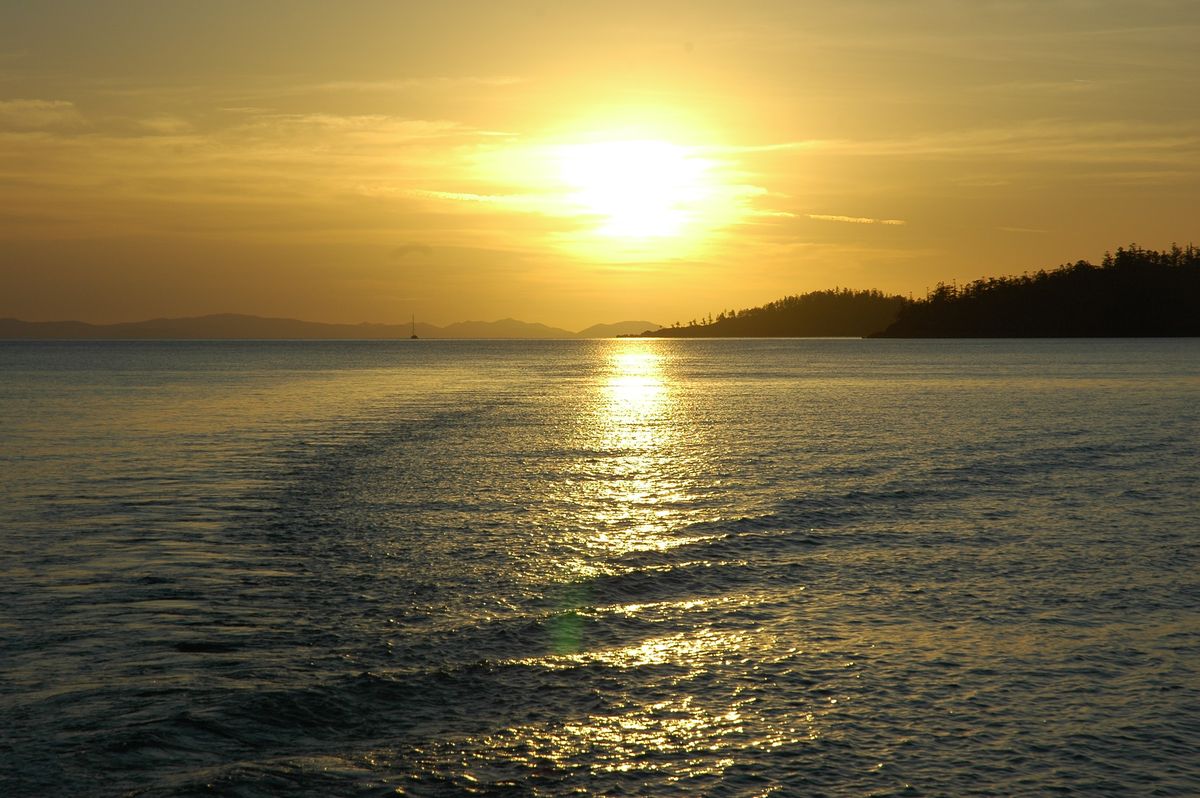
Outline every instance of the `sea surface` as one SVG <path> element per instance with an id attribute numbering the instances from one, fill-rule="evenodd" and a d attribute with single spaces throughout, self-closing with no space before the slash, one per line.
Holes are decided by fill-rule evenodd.
<path id="1" fill-rule="evenodd" d="M 0 794 L 5 796 L 404 795 L 896 796 L 1200 795 L 1200 340 L 630 340 L 591 341 L 199 342 L 0 342 Z"/>

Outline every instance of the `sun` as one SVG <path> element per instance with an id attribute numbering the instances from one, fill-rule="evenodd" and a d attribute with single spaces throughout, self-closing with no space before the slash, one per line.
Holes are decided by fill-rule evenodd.
<path id="1" fill-rule="evenodd" d="M 476 150 L 471 156 L 473 175 L 487 185 L 487 190 L 463 195 L 446 191 L 447 198 L 462 198 L 497 210 L 541 218 L 529 221 L 526 245 L 544 246 L 576 262 L 609 266 L 628 264 L 630 269 L 652 269 L 664 263 L 699 262 L 711 257 L 730 240 L 735 228 L 754 217 L 753 202 L 761 190 L 745 182 L 747 173 L 738 159 L 739 150 L 701 126 L 686 131 L 675 126 L 632 123 L 594 127 L 571 121 L 544 133 L 516 136 Z"/>
<path id="2" fill-rule="evenodd" d="M 662 140 L 621 140 L 594 142 L 564 146 L 558 152 L 561 176 L 568 189 L 568 200 L 580 214 L 597 218 L 597 233 L 608 238 L 629 240 L 666 239 L 683 237 L 704 215 L 705 205 L 712 196 L 711 163 L 691 149 Z"/>

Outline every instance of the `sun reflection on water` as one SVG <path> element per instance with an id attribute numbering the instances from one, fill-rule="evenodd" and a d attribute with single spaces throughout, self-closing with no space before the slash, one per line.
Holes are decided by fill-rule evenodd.
<path id="1" fill-rule="evenodd" d="M 680 542 L 668 536 L 676 527 L 678 509 L 692 499 L 678 467 L 678 449 L 683 421 L 675 387 L 669 380 L 669 364 L 659 342 L 618 338 L 608 343 L 594 398 L 580 418 L 580 429 L 586 448 L 597 455 L 580 465 L 588 478 L 579 486 L 585 495 L 580 497 L 587 513 L 585 526 L 595 532 L 588 544 L 598 554 L 619 554 L 634 551 L 670 547 Z"/>
<path id="2" fill-rule="evenodd" d="M 711 485 L 698 484 L 696 474 L 705 472 L 705 450 L 699 443 L 687 396 L 688 384 L 678 381 L 670 343 L 631 339 L 605 342 L 589 399 L 579 408 L 571 450 L 577 452 L 558 498 L 575 509 L 562 543 L 574 552 L 573 579 L 561 588 L 558 605 L 547 620 L 548 651 L 510 664 L 564 672 L 605 673 L 611 687 L 641 672 L 657 684 L 656 701 L 644 704 L 614 687 L 616 711 L 567 720 L 561 725 L 522 730 L 523 745 L 541 747 L 534 755 L 557 766 L 586 757 L 595 774 L 669 767 L 681 782 L 717 778 L 733 764 L 729 741 L 748 735 L 745 713 L 754 713 L 754 699 L 694 691 L 727 670 L 739 668 L 759 651 L 776 648 L 778 641 L 756 629 L 712 624 L 713 614 L 727 616 L 751 598 L 741 594 L 708 595 L 702 588 L 726 562 L 690 558 L 683 547 L 713 540 L 713 533 L 696 530 L 695 522 L 712 520 Z M 807 735 L 789 727 L 776 739 L 758 738 L 751 743 L 764 748 L 789 744 Z M 644 630 L 631 636 L 618 632 L 623 628 Z"/>
<path id="3" fill-rule="evenodd" d="M 583 664 L 602 664 L 618 668 L 633 668 L 655 665 L 680 664 L 692 670 L 702 670 L 725 664 L 752 643 L 749 635 L 736 632 L 726 633 L 704 628 L 686 633 L 677 633 L 644 640 L 636 644 L 609 649 L 597 650 L 562 656 L 557 663 L 543 663 L 565 667 Z"/>
<path id="4" fill-rule="evenodd" d="M 705 411 L 688 348 L 672 341 L 618 339 L 590 344 L 583 378 L 564 383 L 562 404 L 537 466 L 547 473 L 530 505 L 531 547 L 528 615 L 500 628 L 498 653 L 482 673 L 472 666 L 469 677 L 498 681 L 499 723 L 481 730 L 453 728 L 453 739 L 426 753 L 429 772 L 450 773 L 462 795 L 521 786 L 558 793 L 615 794 L 631 783 L 653 783 L 676 795 L 714 794 L 747 778 L 742 759 L 786 763 L 805 747 L 821 745 L 832 715 L 845 715 L 847 702 L 829 689 L 815 690 L 811 700 L 773 701 L 777 678 L 821 686 L 808 657 L 795 646 L 805 635 L 805 616 L 797 613 L 784 624 L 763 622 L 804 587 L 763 583 L 740 540 L 742 518 L 728 519 L 722 475 L 729 466 L 718 415 Z M 762 782 L 738 794 L 766 797 L 776 786 Z M 779 543 L 759 530 L 748 542 Z"/>
<path id="5" fill-rule="evenodd" d="M 624 345 L 610 356 L 610 374 L 607 385 L 608 393 L 620 412 L 613 413 L 614 420 L 627 422 L 647 416 L 657 409 L 664 397 L 664 387 L 662 356 L 659 352 L 640 345 L 636 348 L 623 348 L 630 345 Z"/>

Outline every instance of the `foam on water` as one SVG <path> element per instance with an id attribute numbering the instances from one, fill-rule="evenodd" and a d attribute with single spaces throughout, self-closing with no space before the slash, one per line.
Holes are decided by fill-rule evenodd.
<path id="1" fill-rule="evenodd" d="M 1200 792 L 1200 572 L 1197 553 L 1200 440 L 1200 343 L 1193 341 L 733 341 L 446 342 L 1 344 L 4 474 L 0 766 L 4 794 L 270 794 L 1043 795 L 1047 793 L 1189 795 Z"/>

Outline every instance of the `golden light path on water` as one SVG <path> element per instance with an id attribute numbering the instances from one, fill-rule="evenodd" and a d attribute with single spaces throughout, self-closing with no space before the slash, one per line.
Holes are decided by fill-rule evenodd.
<path id="1" fill-rule="evenodd" d="M 483 744 L 496 750 L 510 750 L 509 733 L 519 736 L 531 759 L 563 763 L 586 759 L 597 773 L 661 767 L 679 781 L 717 777 L 735 762 L 734 753 L 748 745 L 766 750 L 820 737 L 815 714 L 803 713 L 784 722 L 762 722 L 750 686 L 715 699 L 697 686 L 720 683 L 726 672 L 757 672 L 759 665 L 790 660 L 798 653 L 765 630 L 714 623 L 714 618 L 735 615 L 758 598 L 726 591 L 700 596 L 683 587 L 681 599 L 652 596 L 646 601 L 606 601 L 596 584 L 606 577 L 652 572 L 669 580 L 675 570 L 686 583 L 692 571 L 732 565 L 707 558 L 655 565 L 654 559 L 673 549 L 722 537 L 686 531 L 688 524 L 704 519 L 702 488 L 691 477 L 703 466 L 704 446 L 696 438 L 685 387 L 673 379 L 672 349 L 656 341 L 616 339 L 605 343 L 604 371 L 596 378 L 591 402 L 581 408 L 575 444 L 593 456 L 581 459 L 579 475 L 562 498 L 580 509 L 582 535 L 574 562 L 579 587 L 569 590 L 551 625 L 553 653 L 521 663 L 568 672 L 576 668 L 608 668 L 617 679 L 643 684 L 646 672 L 664 674 L 650 679 L 659 698 L 649 703 L 630 698 L 623 711 L 600 713 L 554 725 L 513 729 Z M 632 642 L 589 639 L 588 630 L 620 619 L 670 629 Z"/>
<path id="2" fill-rule="evenodd" d="M 602 454 L 584 465 L 591 473 L 576 486 L 587 494 L 583 503 L 591 517 L 585 523 L 598 531 L 586 544 L 598 562 L 629 552 L 671 548 L 695 540 L 672 534 L 679 525 L 685 510 L 695 500 L 689 478 L 678 468 L 686 441 L 687 418 L 678 386 L 671 385 L 667 359 L 657 342 L 632 339 L 613 339 L 605 356 L 606 371 L 597 382 L 597 389 L 578 423 L 583 448 Z"/>

